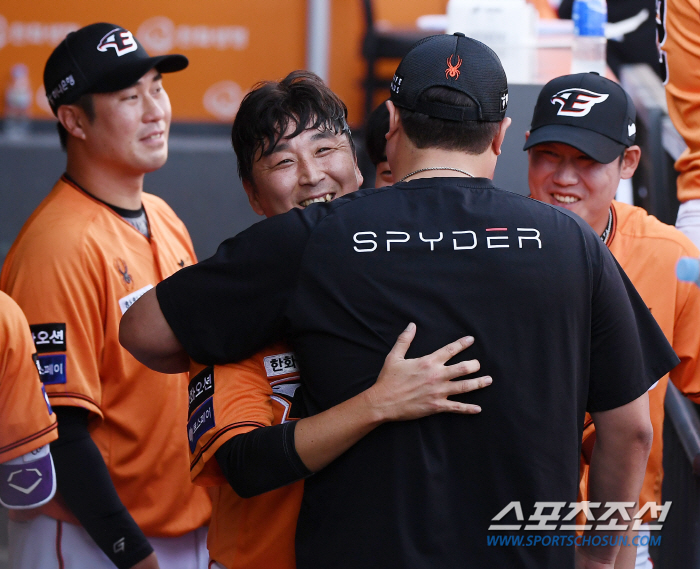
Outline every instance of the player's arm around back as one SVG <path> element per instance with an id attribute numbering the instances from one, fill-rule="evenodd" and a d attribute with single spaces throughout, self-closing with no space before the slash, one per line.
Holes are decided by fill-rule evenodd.
<path id="1" fill-rule="evenodd" d="M 242 497 L 249 498 L 295 482 L 325 467 L 378 426 L 386 422 L 416 419 L 441 412 L 472 414 L 480 412 L 480 406 L 449 400 L 448 396 L 465 393 L 491 385 L 491 378 L 487 376 L 469 379 L 455 379 L 477 372 L 481 366 L 477 360 L 470 360 L 447 366 L 446 362 L 473 344 L 473 337 L 462 338 L 420 358 L 404 359 L 416 332 L 416 326 L 412 323 L 400 336 L 387 357 L 375 384 L 363 392 L 316 415 L 296 421 L 258 429 L 238 435 L 223 444 L 216 452 L 217 461 L 230 486 Z"/>
<path id="2" fill-rule="evenodd" d="M 189 371 L 190 358 L 173 332 L 162 312 L 154 288 L 147 292 L 135 303 L 129 309 L 123 316 L 120 323 L 119 336 L 120 344 L 140 362 L 150 368 L 163 373 L 177 373 Z"/>
<path id="3" fill-rule="evenodd" d="M 457 378 L 477 372 L 481 366 L 477 360 L 470 360 L 449 366 L 443 365 L 451 358 L 473 344 L 475 338 L 469 337 L 462 338 L 422 358 L 404 359 L 416 332 L 416 325 L 411 323 L 398 339 L 388 356 L 375 384 L 360 394 L 322 413 L 299 421 L 295 431 L 295 446 L 301 460 L 310 471 L 314 472 L 323 468 L 379 425 L 388 422 L 415 419 L 442 412 L 469 414 L 479 413 L 481 409 L 475 405 L 449 400 L 448 396 L 464 393 L 490 385 L 492 381 L 489 376 L 451 381 Z"/>
<path id="4" fill-rule="evenodd" d="M 647 392 L 629 403 L 610 410 L 591 413 L 596 429 L 596 440 L 592 453 L 589 477 L 589 500 L 593 502 L 623 502 L 636 503 L 641 490 L 653 436 L 653 431 L 649 415 L 649 401 Z M 619 549 L 619 546 L 581 547 L 577 548 L 576 569 L 612 569 Z M 621 519 L 621 525 L 627 523 Z"/>

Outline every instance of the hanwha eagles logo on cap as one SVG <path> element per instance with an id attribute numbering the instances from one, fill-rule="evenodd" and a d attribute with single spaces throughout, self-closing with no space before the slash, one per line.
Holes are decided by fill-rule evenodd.
<path id="1" fill-rule="evenodd" d="M 595 104 L 601 103 L 607 100 L 610 95 L 597 93 L 588 90 L 576 88 L 572 88 L 563 90 L 554 95 L 551 100 L 551 104 L 561 104 L 560 108 L 556 115 L 578 117 L 583 117 L 589 114 Z"/>
<path id="2" fill-rule="evenodd" d="M 113 48 L 119 57 L 137 50 L 138 46 L 131 32 L 128 31 L 121 28 L 115 28 L 115 29 L 106 34 L 100 41 L 96 49 L 101 52 L 107 52 L 109 48 Z"/>

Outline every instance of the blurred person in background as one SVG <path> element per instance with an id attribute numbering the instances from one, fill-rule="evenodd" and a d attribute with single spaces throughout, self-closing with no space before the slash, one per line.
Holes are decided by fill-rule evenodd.
<path id="1" fill-rule="evenodd" d="M 683 231 L 700 249 L 700 111 L 698 111 L 698 101 L 700 90 L 700 16 L 697 3 L 686 0 L 657 0 L 656 26 L 662 78 L 666 86 L 666 95 L 669 115 L 674 125 L 688 146 L 676 162 L 675 167 L 679 174 L 677 181 L 677 198 L 681 202 L 675 227 Z"/>
<path id="2" fill-rule="evenodd" d="M 386 155 L 386 135 L 389 129 L 389 112 L 385 102 L 383 102 L 368 116 L 365 126 L 365 146 L 371 161 L 375 168 L 375 178 L 374 187 L 377 188 L 392 185 L 394 182 Z"/>
<path id="3" fill-rule="evenodd" d="M 631 20 L 633 30 L 621 37 L 608 38 L 607 47 L 607 64 L 618 78 L 621 66 L 626 64 L 645 63 L 652 67 L 655 73 L 660 74 L 655 37 L 655 23 L 654 16 L 656 8 L 656 0 L 607 0 L 608 14 L 608 23 L 619 23 L 626 20 Z M 573 0 L 562 0 L 558 10 L 559 17 L 563 19 L 572 19 Z"/>

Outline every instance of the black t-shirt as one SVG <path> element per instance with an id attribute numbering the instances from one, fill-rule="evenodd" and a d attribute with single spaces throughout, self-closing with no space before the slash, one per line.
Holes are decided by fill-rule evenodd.
<path id="1" fill-rule="evenodd" d="M 573 568 L 573 547 L 512 547 L 487 545 L 493 518 L 511 502 L 520 500 L 526 521 L 538 502 L 572 502 L 577 496 L 581 431 L 585 411 L 605 411 L 631 402 L 679 362 L 640 297 L 603 243 L 584 221 L 566 211 L 496 188 L 486 179 L 432 178 L 358 192 L 325 205 L 316 205 L 265 220 L 222 244 L 214 257 L 181 271 L 158 285 L 157 294 L 164 316 L 194 360 L 210 364 L 240 360 L 284 333 L 292 342 L 300 361 L 308 407 L 315 414 L 367 389 L 374 382 L 395 339 L 411 320 L 418 332 L 407 357 L 422 356 L 462 336 L 472 334 L 477 342 L 454 360 L 479 358 L 482 373 L 494 377 L 491 387 L 459 397 L 484 408 L 475 416 L 441 414 L 410 422 L 383 424 L 307 482 L 297 530 L 297 561 L 300 569 L 324 567 L 471 568 Z"/>

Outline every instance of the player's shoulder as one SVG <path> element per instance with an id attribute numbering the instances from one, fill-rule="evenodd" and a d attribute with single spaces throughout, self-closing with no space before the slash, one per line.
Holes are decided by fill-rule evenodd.
<path id="1" fill-rule="evenodd" d="M 160 197 L 150 193 L 144 192 L 142 194 L 142 202 L 149 216 L 156 215 L 168 218 L 179 219 L 177 215 L 167 202 Z"/>
<path id="2" fill-rule="evenodd" d="M 189 236 L 189 234 L 184 223 L 165 200 L 156 195 L 144 192 L 142 195 L 142 202 L 152 228 L 156 225 L 168 227 L 170 231 Z"/>
<path id="3" fill-rule="evenodd" d="M 628 239 L 639 240 L 641 245 L 647 248 L 653 247 L 660 250 L 665 249 L 677 255 L 692 256 L 699 256 L 700 253 L 689 238 L 673 226 L 662 222 L 642 208 L 628 204 L 614 201 L 613 205 L 617 219 L 616 232 Z"/>
<path id="4" fill-rule="evenodd" d="M 4 330 L 15 329 L 19 326 L 29 328 L 26 318 L 18 304 L 8 295 L 0 290 L 0 330 Z"/>
<path id="5" fill-rule="evenodd" d="M 287 343 L 281 341 L 269 345 L 242 361 L 229 364 L 215 366 L 220 373 L 227 373 L 244 370 L 252 371 L 258 374 L 263 375 L 269 379 L 279 376 L 284 376 L 298 373 L 298 366 L 296 356 L 292 349 Z"/>
<path id="6" fill-rule="evenodd" d="M 101 226 L 100 218 L 104 216 L 105 206 L 63 178 L 56 183 L 50 194 L 40 204 L 25 223 L 15 243 L 32 248 L 39 254 L 46 250 L 62 252 L 67 248 L 80 245 L 85 239 L 91 228 L 95 226 Z"/>

